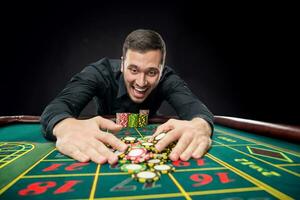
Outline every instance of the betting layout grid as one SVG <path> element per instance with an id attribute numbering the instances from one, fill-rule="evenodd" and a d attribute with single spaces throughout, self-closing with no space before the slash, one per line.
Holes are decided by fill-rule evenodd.
<path id="1" fill-rule="evenodd" d="M 0 169 L 7 165 L 8 164 L 22 155 L 32 150 L 33 149 L 33 145 L 31 144 L 22 143 L 14 142 L 0 142 Z"/>
<path id="2" fill-rule="evenodd" d="M 176 161 L 172 163 L 177 169 L 173 176 L 171 173 L 161 175 L 160 181 L 151 183 L 137 184 L 124 172 L 120 172 L 120 167 L 116 166 L 104 165 L 100 166 L 93 163 L 79 163 L 67 158 L 56 151 L 46 157 L 31 170 L 5 194 L 0 198 L 7 199 L 10 197 L 25 199 L 32 199 L 35 197 L 43 197 L 47 198 L 55 196 L 55 199 L 74 199 L 81 198 L 85 199 L 89 198 L 122 197 L 151 198 L 157 198 L 161 197 L 173 199 L 188 199 L 192 196 L 203 195 L 211 195 L 217 198 L 226 196 L 229 191 L 236 192 L 243 192 L 239 187 L 244 186 L 244 195 L 246 197 L 249 191 L 255 191 L 260 189 L 249 187 L 245 187 L 245 180 L 242 180 L 236 175 L 207 157 L 201 159 L 186 161 Z M 130 135 L 130 130 L 122 131 L 123 135 Z M 215 196 L 211 191 L 215 191 L 219 196 Z M 214 184 L 215 181 L 222 185 Z M 234 189 L 227 189 L 231 187 Z"/>
<path id="3" fill-rule="evenodd" d="M 0 198 L 7 199 L 13 197 L 16 199 L 33 199 L 34 197 L 45 198 L 55 196 L 55 199 L 70 199 L 93 197 L 97 198 L 108 197 L 135 196 L 139 195 L 139 198 L 155 198 L 162 197 L 174 199 L 175 197 L 181 198 L 189 196 L 183 188 L 187 188 L 192 187 L 197 190 L 200 189 L 199 186 L 209 184 L 214 175 L 205 173 L 195 173 L 193 168 L 198 167 L 203 167 L 208 161 L 208 166 L 214 166 L 211 162 L 205 159 L 192 160 L 188 162 L 179 161 L 173 162 L 173 165 L 183 169 L 177 173 L 181 176 L 172 175 L 171 173 L 163 174 L 158 182 L 146 182 L 143 184 L 137 183 L 124 172 L 120 172 L 120 166 L 101 165 L 97 165 L 93 163 L 79 163 L 62 155 L 56 151 L 48 155 L 34 166 L 15 184 Z M 224 184 L 230 181 L 226 172 L 219 172 L 216 177 Z M 181 185 L 178 180 L 182 183 L 186 184 L 187 180 L 179 180 L 185 177 L 186 172 L 189 176 L 189 185 Z M 134 131 L 125 128 L 122 136 L 129 135 Z M 153 126 L 148 126 L 149 128 L 143 130 L 153 133 L 154 131 Z M 184 168 L 192 168 L 189 170 Z"/>
<path id="4" fill-rule="evenodd" d="M 272 195 L 266 193 L 262 187 L 256 187 L 260 184 L 251 184 L 252 182 L 232 170 L 233 167 L 228 168 L 220 158 L 218 144 L 202 159 L 186 161 L 177 161 L 172 163 L 176 168 L 176 172 L 162 175 L 160 181 L 151 183 L 137 184 L 125 173 L 120 172 L 120 168 L 116 166 L 103 165 L 98 167 L 93 163 L 79 163 L 67 158 L 55 151 L 48 155 L 39 162 L 34 165 L 16 181 L 12 183 L 10 188 L 4 193 L 0 191 L 1 199 L 11 199 L 11 197 L 24 199 L 51 195 L 55 195 L 55 199 L 80 198 L 91 198 L 131 196 L 142 198 L 155 198 L 162 197 L 174 199 L 184 196 L 187 199 L 191 196 L 205 195 L 211 197 L 221 198 L 230 197 L 243 197 L 247 198 L 252 196 L 266 198 L 272 198 Z M 228 145 L 235 141 L 238 142 L 236 138 L 230 138 L 227 134 L 226 138 L 218 133 L 213 136 L 228 141 Z M 129 135 L 131 132 L 125 129 L 122 136 Z M 242 147 L 247 140 L 239 141 Z M 251 141 L 246 145 L 256 145 L 256 143 Z M 167 186 L 168 190 L 164 190 Z"/>

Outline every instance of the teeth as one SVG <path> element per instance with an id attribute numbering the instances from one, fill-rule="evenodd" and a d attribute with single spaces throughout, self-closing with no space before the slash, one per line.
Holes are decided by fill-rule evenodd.
<path id="1" fill-rule="evenodd" d="M 136 90 L 140 92 L 142 92 L 146 91 L 146 88 L 142 89 L 135 87 Z"/>

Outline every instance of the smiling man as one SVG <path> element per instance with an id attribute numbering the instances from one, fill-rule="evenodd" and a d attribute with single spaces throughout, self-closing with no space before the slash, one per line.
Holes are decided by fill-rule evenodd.
<path id="1" fill-rule="evenodd" d="M 122 62 L 121 71 L 124 75 L 124 81 L 127 89 L 127 93 L 134 102 L 138 103 L 142 103 L 156 86 L 158 85 L 162 73 L 161 56 L 161 50 L 154 50 L 142 53 L 143 52 L 136 52 L 133 50 L 128 49 L 125 55 L 126 55 L 125 60 L 122 56 Z"/>
<path id="2" fill-rule="evenodd" d="M 109 145 L 120 151 L 125 151 L 128 146 L 112 134 L 119 131 L 122 127 L 100 116 L 115 114 L 119 112 L 125 112 L 138 113 L 140 109 L 148 109 L 150 117 L 155 115 L 163 101 L 167 101 L 175 110 L 181 120 L 172 119 L 159 126 L 153 136 L 163 132 L 167 132 L 166 136 L 156 144 L 156 148 L 161 151 L 172 142 L 179 141 L 170 154 L 171 160 L 198 158 L 204 155 L 211 145 L 211 135 L 213 128 L 213 115 L 207 108 L 188 88 L 185 82 L 169 67 L 165 66 L 166 48 L 162 38 L 156 31 L 139 29 L 130 33 L 125 40 L 123 47 L 123 57 L 119 60 L 104 58 L 95 63 L 89 65 L 73 77 L 63 90 L 45 109 L 42 115 L 41 119 L 46 139 L 56 140 L 56 147 L 62 153 L 82 162 L 90 160 L 101 164 L 107 162 L 111 164 L 117 162 L 118 157 L 105 146 Z M 87 120 L 81 120 L 77 119 L 83 109 L 93 97 L 96 102 L 98 116 Z M 106 129 L 113 133 L 102 132 Z"/>

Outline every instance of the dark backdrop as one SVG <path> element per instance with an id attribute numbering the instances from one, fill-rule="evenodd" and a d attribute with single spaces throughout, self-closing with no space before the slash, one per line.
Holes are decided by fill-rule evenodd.
<path id="1" fill-rule="evenodd" d="M 167 45 L 167 64 L 173 67 L 189 85 L 192 90 L 210 109 L 216 115 L 225 115 L 280 123 L 299 124 L 299 78 L 295 68 L 299 66 L 296 41 L 296 30 L 299 24 L 296 20 L 296 5 L 267 4 L 199 5 L 188 3 L 164 3 L 144 1 L 129 2 L 91 3 L 75 3 L 70 1 L 63 3 L 14 3 L 2 6 L 1 19 L 1 36 L 2 40 L 1 49 L 1 104 L 0 115 L 40 115 L 44 108 L 59 92 L 73 75 L 78 72 L 87 64 L 95 61 L 105 56 L 112 58 L 119 58 L 121 54 L 122 43 L 128 33 L 136 28 L 147 28 L 156 30 L 163 36 Z M 160 112 L 173 115 L 174 111 L 165 103 Z M 84 114 L 94 114 L 93 105 L 91 104 L 85 109 Z"/>

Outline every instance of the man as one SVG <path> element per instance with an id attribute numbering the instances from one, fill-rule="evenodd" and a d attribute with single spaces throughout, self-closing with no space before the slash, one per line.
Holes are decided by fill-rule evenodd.
<path id="1" fill-rule="evenodd" d="M 153 137 L 162 132 L 167 132 L 166 136 L 156 144 L 156 148 L 161 151 L 172 142 L 178 140 L 177 144 L 169 155 L 171 160 L 198 158 L 204 155 L 211 145 L 211 136 L 213 129 L 213 116 L 203 103 L 194 96 L 185 83 L 170 67 L 165 66 L 166 48 L 162 38 L 156 31 L 139 29 L 129 34 L 125 40 L 123 47 L 123 55 L 121 60 L 113 60 L 105 58 L 84 68 L 81 72 L 75 75 L 64 89 L 44 110 L 41 119 L 46 138 L 56 141 L 56 147 L 62 153 L 82 162 L 91 160 L 101 164 L 107 162 L 111 164 L 116 163 L 119 158 L 106 147 L 107 144 L 120 151 L 126 151 L 127 145 L 112 134 L 118 132 L 122 127 L 100 116 L 124 112 L 138 113 L 140 109 L 150 109 L 150 117 L 155 114 L 164 100 L 168 101 L 176 111 L 181 120 L 171 119 L 158 127 Z M 96 99 L 98 116 L 87 120 L 76 119 L 84 107 L 92 98 Z M 110 134 L 104 130 L 109 130 Z"/>

